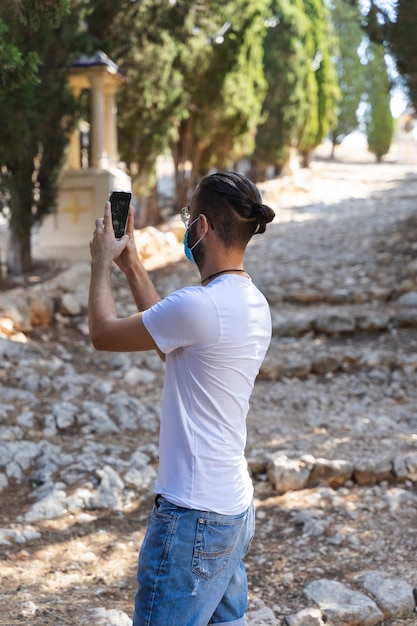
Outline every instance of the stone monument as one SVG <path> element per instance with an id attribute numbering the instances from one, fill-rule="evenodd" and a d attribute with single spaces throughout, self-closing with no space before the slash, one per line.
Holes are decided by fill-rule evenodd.
<path id="1" fill-rule="evenodd" d="M 63 172 L 55 212 L 45 218 L 37 232 L 33 234 L 32 253 L 34 258 L 49 258 L 73 261 L 81 261 L 90 259 L 89 244 L 94 228 L 95 219 L 103 215 L 104 206 L 111 188 L 131 190 L 131 179 L 120 166 L 118 158 L 116 92 L 123 79 L 117 66 L 103 52 L 98 52 L 92 57 L 81 57 L 75 61 L 71 69 L 70 82 L 75 97 L 79 98 L 82 91 L 86 89 L 90 91 L 91 118 L 89 123 L 75 130 L 70 140 L 68 160 Z M 82 149 L 81 140 L 86 126 L 90 132 L 91 149 L 88 161 L 82 157 Z"/>

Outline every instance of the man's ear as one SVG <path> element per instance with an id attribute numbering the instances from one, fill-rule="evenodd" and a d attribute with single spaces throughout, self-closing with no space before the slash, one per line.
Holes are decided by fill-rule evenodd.
<path id="1" fill-rule="evenodd" d="M 200 213 L 200 236 L 201 236 L 205 235 L 208 231 L 210 226 L 210 223 L 206 215 L 202 213 L 201 215 Z"/>

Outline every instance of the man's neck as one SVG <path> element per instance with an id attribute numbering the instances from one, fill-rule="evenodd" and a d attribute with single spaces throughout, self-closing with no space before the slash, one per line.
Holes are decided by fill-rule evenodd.
<path id="1" fill-rule="evenodd" d="M 220 270 L 201 279 L 201 284 L 205 286 L 206 285 L 220 275 L 228 273 L 232 274 L 233 273 L 244 275 L 246 274 L 246 271 L 242 268 L 229 268 L 221 270 Z"/>

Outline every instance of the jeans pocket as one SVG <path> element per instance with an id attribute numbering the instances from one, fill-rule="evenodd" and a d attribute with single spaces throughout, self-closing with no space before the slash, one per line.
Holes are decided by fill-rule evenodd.
<path id="1" fill-rule="evenodd" d="M 175 532 L 178 520 L 178 515 L 175 511 L 175 506 L 158 496 L 155 499 L 154 507 L 151 514 L 143 544 L 146 545 L 146 549 L 149 555 L 155 556 L 158 559 L 167 560 Z"/>
<path id="2" fill-rule="evenodd" d="M 204 580 L 209 580 L 219 575 L 227 566 L 231 555 L 238 546 L 240 539 L 242 526 L 246 516 L 242 516 L 236 519 L 231 519 L 223 521 L 200 517 L 198 521 L 193 554 L 192 567 L 192 572 Z"/>

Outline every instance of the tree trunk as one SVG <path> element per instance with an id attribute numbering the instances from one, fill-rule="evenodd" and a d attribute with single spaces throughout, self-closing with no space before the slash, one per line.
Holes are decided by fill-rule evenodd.
<path id="1" fill-rule="evenodd" d="M 133 192 L 135 204 L 135 228 L 140 229 L 148 226 L 156 226 L 161 223 L 161 214 L 158 200 L 157 185 L 156 161 L 148 162 L 133 180 Z M 151 181 L 153 181 L 153 186 L 150 187 Z"/>
<path id="2" fill-rule="evenodd" d="M 0 291 L 6 288 L 7 280 L 7 259 L 3 256 L 3 252 L 0 247 Z"/>
<path id="3" fill-rule="evenodd" d="M 20 275 L 26 272 L 30 271 L 32 265 L 31 250 L 31 239 L 30 232 L 23 236 L 10 230 L 9 235 L 7 258 L 7 271 L 11 274 L 16 275 Z"/>
<path id="4" fill-rule="evenodd" d="M 261 162 L 256 160 L 251 161 L 250 173 L 249 177 L 253 182 L 258 183 L 262 182 L 266 180 L 266 165 Z"/>
<path id="5" fill-rule="evenodd" d="M 301 164 L 302 168 L 308 168 L 310 167 L 311 151 L 312 150 L 306 150 L 301 152 Z"/>
<path id="6" fill-rule="evenodd" d="M 146 226 L 156 226 L 161 223 L 161 214 L 159 208 L 157 192 L 156 186 L 154 186 L 146 196 L 140 198 L 137 205 L 137 209 L 135 217 L 135 227 L 140 229 Z"/>
<path id="7" fill-rule="evenodd" d="M 179 130 L 179 141 L 171 147 L 175 170 L 175 189 L 174 210 L 178 211 L 189 202 L 190 192 L 194 187 L 197 181 L 202 152 L 197 139 L 195 136 L 193 127 L 194 123 L 192 114 L 188 119 L 182 121 Z"/>
<path id="8" fill-rule="evenodd" d="M 32 210 L 32 182 L 33 164 L 32 160 L 28 160 L 25 167 L 16 168 L 18 175 L 14 174 L 9 178 L 10 202 L 11 216 L 9 224 L 9 238 L 7 256 L 7 268 L 8 272 L 14 275 L 20 275 L 31 270 L 32 261 L 31 248 Z"/>

